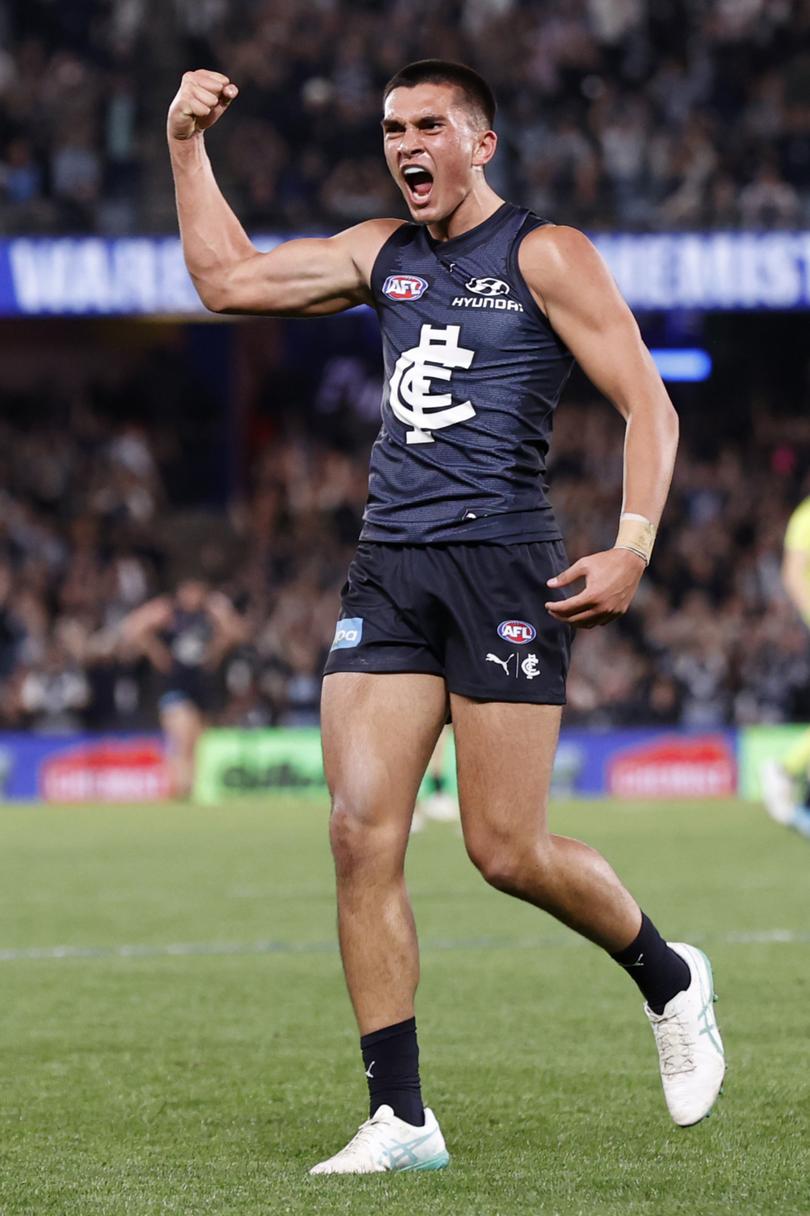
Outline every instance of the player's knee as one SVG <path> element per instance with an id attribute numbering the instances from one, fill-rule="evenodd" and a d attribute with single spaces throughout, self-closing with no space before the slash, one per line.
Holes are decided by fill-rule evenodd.
<path id="1" fill-rule="evenodd" d="M 337 796 L 333 798 L 329 825 L 331 851 L 339 874 L 350 869 L 359 853 L 361 846 L 362 820 L 351 802 Z"/>
<path id="2" fill-rule="evenodd" d="M 337 793 L 333 795 L 330 823 L 330 840 L 337 878 L 341 881 L 349 880 L 382 882 L 402 878 L 407 840 L 407 827 L 401 821 L 386 814 L 386 803 L 371 797 L 348 797 Z"/>
<path id="3" fill-rule="evenodd" d="M 362 797 L 350 797 L 337 793 L 333 795 L 330 819 L 330 843 L 338 877 L 344 877 L 370 864 L 378 865 L 392 850 L 392 842 L 386 824 L 375 810 L 374 802 Z"/>
<path id="4" fill-rule="evenodd" d="M 537 843 L 496 834 L 487 836 L 468 842 L 468 852 L 473 862 L 488 884 L 505 893 L 520 895 L 530 889 L 536 894 L 544 885 L 548 867 L 544 853 Z"/>
<path id="5" fill-rule="evenodd" d="M 489 885 L 498 890 L 510 894 L 520 894 L 525 888 L 528 868 L 523 857 L 518 853 L 504 849 L 495 852 L 483 860 L 478 868 Z"/>

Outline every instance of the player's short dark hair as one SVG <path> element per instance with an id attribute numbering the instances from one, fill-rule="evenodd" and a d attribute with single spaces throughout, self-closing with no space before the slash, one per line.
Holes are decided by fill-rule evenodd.
<path id="1" fill-rule="evenodd" d="M 393 90 L 401 87 L 410 88 L 423 83 L 445 84 L 452 85 L 463 93 L 466 104 L 484 120 L 488 128 L 493 127 L 497 106 L 493 91 L 484 79 L 473 69 L 462 63 L 436 59 L 426 59 L 411 63 L 396 73 L 387 83 L 383 92 L 383 102 Z"/>

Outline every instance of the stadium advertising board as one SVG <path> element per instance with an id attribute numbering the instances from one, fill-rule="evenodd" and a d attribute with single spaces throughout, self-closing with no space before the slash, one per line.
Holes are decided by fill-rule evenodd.
<path id="1" fill-rule="evenodd" d="M 326 791 L 326 784 L 322 764 L 320 732 L 317 728 L 279 728 L 254 730 L 216 729 L 207 731 L 198 743 L 194 799 L 202 804 L 214 804 L 224 801 L 266 794 L 271 791 L 299 792 Z"/>
<path id="2" fill-rule="evenodd" d="M 637 729 L 601 732 L 583 729 L 563 730 L 554 766 L 553 785 L 555 797 L 614 795 L 623 798 L 707 798 L 733 795 L 738 786 L 735 731 L 700 733 Z M 93 802 L 97 803 L 148 802 L 166 798 L 169 792 L 163 745 L 158 736 L 73 736 L 54 738 L 20 734 L 0 734 L 0 798 L 10 801 L 23 800 L 62 803 Z M 273 791 L 326 793 L 318 728 L 246 730 L 217 728 L 206 732 L 198 747 L 194 798 L 208 805 L 265 795 Z M 742 731 L 743 795 L 757 797 L 756 772 L 761 759 L 781 754 L 802 728 L 776 727 Z M 452 740 L 445 757 L 447 787 L 456 788 Z"/>
<path id="3" fill-rule="evenodd" d="M 698 310 L 790 310 L 810 307 L 810 232 L 722 232 L 707 234 L 598 235 L 595 240 L 630 305 L 641 310 L 693 309 Z"/>
<path id="4" fill-rule="evenodd" d="M 737 784 L 736 741 L 734 731 L 723 731 L 694 733 L 670 730 L 629 729 L 602 733 L 583 729 L 572 729 L 562 732 L 554 769 L 553 788 L 557 795 L 616 796 L 624 799 L 689 798 L 728 797 L 735 792 Z"/>
<path id="5" fill-rule="evenodd" d="M 58 803 L 138 803 L 165 799 L 170 793 L 162 740 L 157 736 L 126 736 L 120 737 L 80 736 L 52 737 L 4 733 L 0 738 L 0 797 L 10 801 L 25 800 Z"/>
<path id="6" fill-rule="evenodd" d="M 656 234 L 598 234 L 593 237 L 630 304 L 640 310 L 789 310 L 810 308 L 810 231 L 790 232 L 739 232 Z M 178 237 L 72 238 L 19 238 L 0 240 L 0 316 L 117 315 L 192 315 L 204 312 L 186 270 Z M 254 237 L 257 247 L 266 251 L 286 238 L 273 234 Z"/>
<path id="7" fill-rule="evenodd" d="M 762 796 L 760 779 L 762 767 L 765 763 L 782 759 L 785 755 L 809 728 L 808 726 L 789 725 L 748 726 L 739 732 L 739 793 L 742 797 L 753 800 L 760 800 Z"/>
<path id="8" fill-rule="evenodd" d="M 706 798 L 731 796 L 737 789 L 736 737 L 733 731 L 690 733 L 674 731 L 635 729 L 601 732 L 582 729 L 563 730 L 554 767 L 553 786 L 556 797 L 615 795 L 624 798 Z M 206 733 L 199 746 L 195 798 L 202 803 L 216 803 L 239 797 L 254 796 L 273 790 L 300 791 L 326 790 L 321 761 L 319 732 L 314 728 L 245 731 L 235 730 L 213 730 Z M 456 788 L 452 747 L 448 747 L 445 762 L 448 787 Z"/>

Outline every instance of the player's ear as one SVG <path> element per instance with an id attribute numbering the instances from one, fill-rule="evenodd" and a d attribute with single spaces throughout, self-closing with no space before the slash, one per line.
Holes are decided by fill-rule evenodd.
<path id="1" fill-rule="evenodd" d="M 498 138 L 495 132 L 491 130 L 487 130 L 478 135 L 476 144 L 473 155 L 472 166 L 482 167 L 488 163 L 494 156 L 497 146 Z"/>

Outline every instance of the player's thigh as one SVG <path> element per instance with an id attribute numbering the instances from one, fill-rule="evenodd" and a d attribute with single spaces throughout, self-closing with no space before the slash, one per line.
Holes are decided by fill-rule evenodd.
<path id="1" fill-rule="evenodd" d="M 161 709 L 160 720 L 164 731 L 174 745 L 183 750 L 192 749 L 204 727 L 204 720 L 201 711 L 193 701 L 184 699 L 170 703 Z"/>
<path id="2" fill-rule="evenodd" d="M 466 846 L 476 864 L 502 851 L 535 849 L 548 835 L 547 816 L 549 791 L 561 717 L 561 706 L 515 702 L 479 701 L 451 693 L 461 817 Z"/>
<path id="3" fill-rule="evenodd" d="M 333 801 L 333 813 L 369 827 L 391 825 L 405 840 L 419 786 L 446 716 L 447 696 L 443 680 L 433 675 L 406 673 L 379 674 L 338 672 L 326 676 L 322 685 L 321 728 L 326 778 Z"/>

